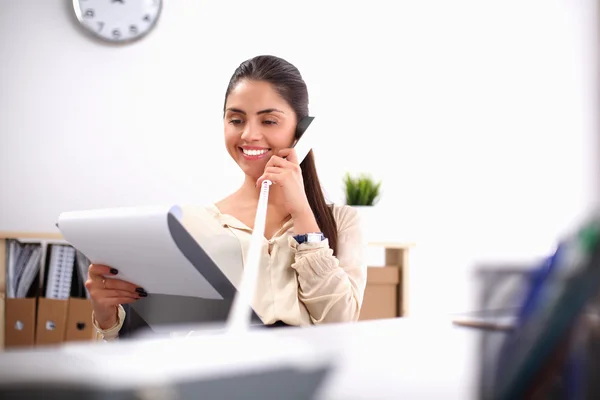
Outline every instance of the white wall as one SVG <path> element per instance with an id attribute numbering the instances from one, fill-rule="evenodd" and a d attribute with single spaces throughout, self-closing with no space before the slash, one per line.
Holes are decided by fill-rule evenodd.
<path id="1" fill-rule="evenodd" d="M 209 203 L 233 191 L 242 178 L 223 148 L 221 110 L 226 83 L 238 63 L 257 54 L 277 54 L 298 65 L 309 86 L 312 113 L 321 120 L 322 135 L 315 149 L 322 181 L 331 200 L 342 202 L 341 179 L 344 172 L 368 171 L 384 181 L 384 196 L 379 205 L 378 239 L 417 241 L 411 280 L 413 309 L 417 313 L 448 312 L 472 307 L 469 275 L 476 260 L 529 258 L 540 254 L 597 199 L 595 88 L 597 17 L 595 1 L 419 1 L 326 2 L 307 0 L 295 5 L 273 1 L 235 1 L 167 0 L 157 30 L 140 43 L 121 47 L 103 45 L 81 33 L 74 24 L 67 0 L 19 0 L 0 3 L 0 230 L 51 231 L 61 210 L 155 203 Z"/>

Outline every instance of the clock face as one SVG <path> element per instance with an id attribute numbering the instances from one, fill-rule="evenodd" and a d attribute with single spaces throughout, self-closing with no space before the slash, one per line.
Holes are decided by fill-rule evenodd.
<path id="1" fill-rule="evenodd" d="M 74 11 L 80 24 L 88 31 L 102 39 L 111 42 L 130 42 L 139 39 L 144 36 L 154 27 L 162 9 L 162 0 L 73 0 Z"/>

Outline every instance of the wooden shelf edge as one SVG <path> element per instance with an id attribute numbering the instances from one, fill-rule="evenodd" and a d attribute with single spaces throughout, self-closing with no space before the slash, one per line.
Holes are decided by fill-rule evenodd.
<path id="1" fill-rule="evenodd" d="M 53 240 L 64 240 L 63 236 L 59 233 L 39 232 L 20 232 L 0 231 L 0 239 L 35 239 L 46 240 L 44 239 Z"/>

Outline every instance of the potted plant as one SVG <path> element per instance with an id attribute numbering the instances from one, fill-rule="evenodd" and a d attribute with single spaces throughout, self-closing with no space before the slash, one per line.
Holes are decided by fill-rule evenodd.
<path id="1" fill-rule="evenodd" d="M 381 181 L 376 181 L 370 176 L 366 174 L 361 174 L 357 177 L 354 177 L 347 173 L 344 179 L 346 200 L 346 204 L 352 206 L 366 206 L 370 207 L 375 205 L 379 201 L 380 195 Z"/>
<path id="2" fill-rule="evenodd" d="M 373 213 L 373 206 L 379 201 L 381 193 L 381 181 L 376 181 L 369 175 L 364 173 L 354 177 L 347 173 L 344 179 L 344 183 L 346 200 L 346 204 L 354 208 L 358 211 L 361 222 L 364 237 L 369 240 L 373 238 L 375 233 L 372 227 L 376 226 L 375 217 Z"/>

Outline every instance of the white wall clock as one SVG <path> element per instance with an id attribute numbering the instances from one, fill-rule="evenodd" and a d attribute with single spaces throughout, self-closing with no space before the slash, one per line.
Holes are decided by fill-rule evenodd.
<path id="1" fill-rule="evenodd" d="M 128 43 L 142 38 L 154 28 L 162 10 L 162 0 L 73 0 L 73 6 L 75 14 L 79 23 L 86 31 L 103 40 L 114 43 Z"/>

